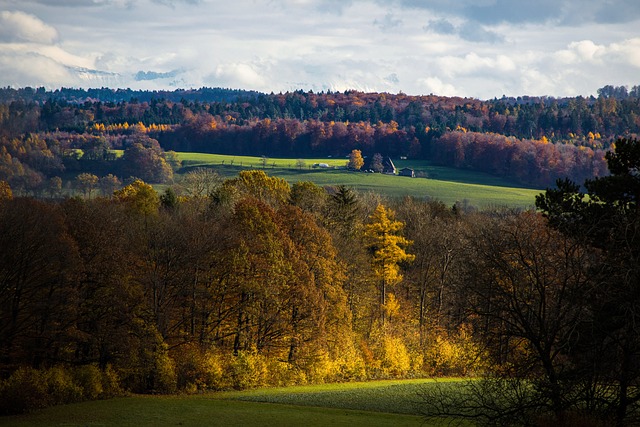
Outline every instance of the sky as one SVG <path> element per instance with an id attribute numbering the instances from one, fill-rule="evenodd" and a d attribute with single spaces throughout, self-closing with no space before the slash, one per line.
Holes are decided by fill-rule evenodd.
<path id="1" fill-rule="evenodd" d="M 640 85 L 640 0 L 201 0 L 0 0 L 0 87 L 90 88 L 105 87 L 155 90 L 212 87 L 255 90 L 267 93 L 300 90 L 317 92 L 354 90 L 422 95 L 462 96 L 483 99 L 506 96 L 589 96 L 605 85 L 628 86 Z"/>

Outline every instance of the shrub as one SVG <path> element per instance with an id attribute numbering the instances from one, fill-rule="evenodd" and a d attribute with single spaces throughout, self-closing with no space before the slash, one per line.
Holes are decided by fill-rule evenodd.
<path id="1" fill-rule="evenodd" d="M 6 380 L 0 384 L 0 413 L 3 415 L 25 413 L 39 408 L 43 408 L 49 405 L 46 380 L 43 372 L 30 368 L 21 368 L 16 371 Z"/>
<path id="2" fill-rule="evenodd" d="M 61 366 L 57 366 L 47 370 L 39 372 L 46 384 L 46 406 L 76 402 L 83 400 L 83 388 L 74 381 L 74 377 L 69 370 Z"/>
<path id="3" fill-rule="evenodd" d="M 246 351 L 241 351 L 230 360 L 229 369 L 231 386 L 236 389 L 247 389 L 267 385 L 268 370 L 264 357 L 257 353 Z"/>
<path id="4" fill-rule="evenodd" d="M 119 377 L 117 373 L 111 365 L 107 365 L 104 371 L 102 371 L 102 393 L 101 398 L 109 398 L 123 395 L 124 392 L 121 386 L 121 382 Z"/>
<path id="5" fill-rule="evenodd" d="M 473 340 L 468 327 L 463 325 L 458 332 L 453 336 L 442 333 L 431 337 L 431 345 L 428 346 L 424 356 L 425 368 L 430 375 L 467 375 L 472 372 L 482 370 L 485 358 L 483 358 L 480 349 Z"/>
<path id="6" fill-rule="evenodd" d="M 344 381 L 363 380 L 367 378 L 366 364 L 366 360 L 373 361 L 373 354 L 363 340 L 361 346 L 360 352 L 352 342 L 347 343 L 340 348 L 340 352 L 332 357 L 333 373 L 331 381 Z"/>
<path id="7" fill-rule="evenodd" d="M 169 357 L 166 344 L 161 344 L 154 355 L 153 364 L 150 374 L 149 391 L 160 393 L 174 393 L 177 389 L 177 377 L 174 361 Z"/>
<path id="8" fill-rule="evenodd" d="M 189 344 L 179 348 L 174 355 L 178 389 L 189 392 L 195 392 L 199 390 L 212 389 L 217 390 L 227 388 L 223 376 L 223 363 L 220 358 L 216 353 L 204 350 L 195 344 Z"/>
<path id="9" fill-rule="evenodd" d="M 104 391 L 103 384 L 103 375 L 97 367 L 92 365 L 79 366 L 73 370 L 73 378 L 75 382 L 79 387 L 85 399 L 94 400 L 102 396 Z"/>
<path id="10" fill-rule="evenodd" d="M 405 375 L 411 368 L 411 360 L 406 347 L 399 337 L 385 336 L 382 341 L 380 348 L 381 372 L 384 377 L 397 377 Z"/>
<path id="11" fill-rule="evenodd" d="M 37 370 L 32 368 L 24 367 L 17 370 L 6 380 L 0 382 L 0 414 L 5 415 L 23 413 L 53 405 L 71 403 L 89 399 L 96 399 L 105 395 L 105 389 L 114 394 L 120 391 L 116 376 L 110 369 L 102 373 L 96 366 L 83 366 L 71 370 L 61 366 L 57 366 L 44 370 Z"/>

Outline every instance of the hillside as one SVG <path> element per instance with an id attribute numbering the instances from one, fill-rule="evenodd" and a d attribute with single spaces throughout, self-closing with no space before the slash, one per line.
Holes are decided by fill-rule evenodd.
<path id="1" fill-rule="evenodd" d="M 166 151 L 213 153 L 240 156 L 260 156 L 283 158 L 343 158 L 354 149 L 360 150 L 365 157 L 377 154 L 412 161 L 427 161 L 433 166 L 489 174 L 514 186 L 541 188 L 553 186 L 557 179 L 568 178 L 578 182 L 608 173 L 605 157 L 617 137 L 634 137 L 640 130 L 640 91 L 606 86 L 599 91 L 599 97 L 552 98 L 548 97 L 503 98 L 485 101 L 467 98 L 360 92 L 355 91 L 318 93 L 300 91 L 269 95 L 252 92 L 208 88 L 159 92 L 102 89 L 90 90 L 61 89 L 54 92 L 32 88 L 0 90 L 0 180 L 6 181 L 18 194 L 42 194 L 47 192 L 50 180 L 62 180 L 62 186 L 72 183 L 76 176 L 86 172 L 101 177 L 112 175 L 121 182 L 133 176 L 154 183 L 168 183 L 174 175 Z M 112 158 L 109 153 L 119 149 L 128 153 L 121 159 Z M 89 153 L 80 159 L 78 152 Z"/>
<path id="2" fill-rule="evenodd" d="M 346 171 L 344 167 L 346 160 L 333 158 L 315 159 L 292 159 L 252 157 L 180 152 L 177 157 L 182 161 L 181 175 L 199 167 L 211 168 L 224 177 L 232 178 L 241 170 L 260 169 L 273 176 L 283 178 L 291 184 L 300 181 L 309 181 L 321 186 L 332 186 L 345 185 L 361 192 L 369 192 L 378 193 L 388 197 L 399 197 L 408 196 L 441 201 L 449 206 L 457 202 L 483 208 L 501 206 L 528 208 L 533 206 L 536 195 L 540 193 L 541 189 L 527 188 L 514 185 L 507 180 L 483 173 L 438 166 L 425 161 L 409 160 L 394 160 L 397 169 L 408 167 L 414 169 L 416 178 L 371 173 Z M 313 166 L 322 163 L 329 165 L 331 169 L 318 168 Z"/>

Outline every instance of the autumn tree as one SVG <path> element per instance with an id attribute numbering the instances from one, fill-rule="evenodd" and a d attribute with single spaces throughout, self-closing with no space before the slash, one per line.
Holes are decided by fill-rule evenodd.
<path id="1" fill-rule="evenodd" d="M 255 349 L 261 352 L 267 352 L 283 346 L 288 322 L 281 315 L 287 310 L 285 297 L 292 277 L 296 275 L 292 262 L 296 259 L 291 254 L 291 242 L 278 226 L 274 210 L 263 202 L 254 198 L 248 197 L 239 201 L 235 206 L 232 222 L 234 227 L 232 248 L 227 252 L 234 276 L 230 285 L 235 289 L 236 303 L 233 348 L 234 354 L 248 350 Z"/>
<path id="2" fill-rule="evenodd" d="M 212 169 L 208 168 L 196 168 L 184 174 L 180 184 L 187 196 L 194 198 L 202 198 L 209 197 L 216 189 L 222 183 L 222 179 L 218 173 Z"/>
<path id="3" fill-rule="evenodd" d="M 76 302 L 73 319 L 75 332 L 73 352 L 76 364 L 96 364 L 103 370 L 109 365 L 135 370 L 137 361 L 134 355 L 147 326 L 142 320 L 143 308 L 142 291 L 134 279 L 137 274 L 137 266 L 141 265 L 140 256 L 145 250 L 144 242 L 138 239 L 139 233 L 125 206 L 115 204 L 106 199 L 95 199 L 88 201 L 68 198 L 62 205 L 69 229 L 69 233 L 78 248 L 79 263 L 77 267 L 74 285 L 81 297 Z"/>
<path id="4" fill-rule="evenodd" d="M 0 201 L 3 200 L 11 200 L 13 197 L 12 191 L 10 186 L 8 182 L 1 179 L 0 184 Z"/>
<path id="5" fill-rule="evenodd" d="M 404 223 L 394 219 L 395 213 L 380 203 L 373 212 L 364 228 L 364 237 L 372 256 L 371 260 L 376 277 L 379 282 L 379 301 L 381 312 L 381 320 L 384 324 L 387 295 L 387 287 L 395 285 L 403 279 L 400 270 L 400 263 L 413 261 L 415 256 L 406 252 L 404 248 L 413 243 L 401 235 Z"/>
<path id="6" fill-rule="evenodd" d="M 145 216 L 152 215 L 157 213 L 160 203 L 159 197 L 157 193 L 151 185 L 147 184 L 141 180 L 135 180 L 134 182 L 114 192 L 115 199 L 129 207 L 132 211 Z"/>
<path id="7" fill-rule="evenodd" d="M 290 202 L 291 204 L 300 208 L 305 211 L 313 213 L 319 216 L 324 213 L 328 200 L 328 194 L 323 188 L 310 181 L 298 181 L 292 185 L 291 189 Z"/>
<path id="8" fill-rule="evenodd" d="M 339 351 L 339 346 L 331 345 L 328 337 L 336 334 L 349 335 L 350 318 L 346 303 L 347 299 L 342 286 L 345 279 L 344 268 L 339 262 L 330 234 L 318 224 L 312 215 L 294 206 L 287 206 L 278 212 L 283 229 L 291 241 L 296 265 L 289 289 L 290 331 L 290 339 L 288 361 L 300 363 L 301 358 L 310 359 L 331 351 L 335 357 Z"/>
<path id="9" fill-rule="evenodd" d="M 584 327 L 591 329 L 589 301 L 597 295 L 598 279 L 588 272 L 597 255 L 576 240 L 548 227 L 541 215 L 530 212 L 520 214 L 504 213 L 490 217 L 482 213 L 470 224 L 463 264 L 464 274 L 459 276 L 466 295 L 462 305 L 474 330 L 474 338 L 483 344 L 487 364 L 484 375 L 466 384 L 464 393 L 448 394 L 437 388 L 424 394 L 425 413 L 478 420 L 486 425 L 527 425 L 544 422 L 554 425 L 570 425 L 587 421 L 581 417 L 598 407 L 605 393 L 598 381 L 582 367 Z"/>
<path id="10" fill-rule="evenodd" d="M 441 202 L 431 201 L 427 202 L 412 198 L 406 198 L 397 205 L 396 212 L 405 224 L 404 233 L 413 241 L 412 251 L 416 258 L 407 268 L 405 286 L 409 287 L 408 292 L 417 310 L 416 316 L 420 330 L 421 341 L 425 342 L 425 337 L 428 329 L 455 328 L 462 320 L 455 315 L 456 300 L 464 294 L 455 286 L 452 277 L 462 250 L 462 228 L 460 218 L 455 217 L 451 210 Z"/>
<path id="11" fill-rule="evenodd" d="M 275 207 L 283 205 L 288 202 L 291 190 L 289 184 L 282 178 L 268 176 L 264 171 L 256 170 L 246 170 L 240 172 L 237 178 L 226 180 L 223 184 L 222 190 L 240 197 L 247 196 L 256 198 L 270 205 Z"/>
<path id="12" fill-rule="evenodd" d="M 0 202 L 0 301 L 0 363 L 3 367 L 25 365 L 38 368 L 65 357 L 64 351 L 70 343 L 74 316 L 73 302 L 77 295 L 71 283 L 77 253 L 73 242 L 69 237 L 62 213 L 58 207 L 31 199 L 21 198 Z"/>
<path id="13" fill-rule="evenodd" d="M 98 177 L 92 174 L 88 173 L 80 173 L 76 178 L 76 185 L 78 189 L 82 192 L 85 197 L 90 198 L 92 193 L 98 185 L 99 179 Z"/>
<path id="14" fill-rule="evenodd" d="M 128 142 L 123 154 L 119 161 L 121 165 L 124 176 L 135 176 L 147 182 L 162 183 L 173 180 L 173 171 L 171 166 L 167 163 L 165 153 L 159 145 L 157 141 L 146 136 L 135 135 L 132 140 Z"/>
<path id="15" fill-rule="evenodd" d="M 59 176 L 55 176 L 51 178 L 48 180 L 47 191 L 48 192 L 51 198 L 53 198 L 59 196 L 62 190 L 62 180 Z"/>
<path id="16" fill-rule="evenodd" d="M 108 174 L 108 175 L 101 177 L 98 184 L 103 195 L 109 197 L 113 195 L 113 194 L 122 184 L 119 178 L 112 174 Z"/>
<path id="17" fill-rule="evenodd" d="M 382 155 L 379 153 L 375 153 L 371 161 L 370 168 L 375 172 L 380 173 L 384 171 L 383 159 Z"/>
<path id="18" fill-rule="evenodd" d="M 352 150 L 349 156 L 349 160 L 347 164 L 347 168 L 357 171 L 361 169 L 364 164 L 364 160 L 363 158 L 360 150 L 356 149 Z"/>

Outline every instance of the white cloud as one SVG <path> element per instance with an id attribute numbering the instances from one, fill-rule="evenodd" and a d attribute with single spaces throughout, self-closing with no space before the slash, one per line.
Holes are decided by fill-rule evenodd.
<path id="1" fill-rule="evenodd" d="M 570 43 L 568 47 L 570 51 L 574 52 L 578 59 L 584 61 L 588 61 L 595 60 L 599 53 L 603 53 L 603 47 L 596 45 L 593 41 L 589 40 L 581 40 L 583 41 L 574 42 Z"/>
<path id="2" fill-rule="evenodd" d="M 397 18 L 392 12 L 388 12 L 381 20 L 376 19 L 373 23 L 383 31 L 388 31 L 398 27 L 402 25 L 402 19 Z"/>
<path id="3" fill-rule="evenodd" d="M 209 76 L 209 80 L 217 86 L 226 87 L 238 87 L 256 90 L 265 90 L 268 86 L 267 82 L 260 71 L 253 65 L 242 63 L 229 63 L 219 65 L 216 69 L 213 75 Z"/>
<path id="4" fill-rule="evenodd" d="M 630 24 L 618 24 L 622 18 L 604 14 L 601 0 L 543 0 L 539 2 L 512 0 L 459 0 L 454 8 L 447 0 L 269 0 L 237 0 L 231 3 L 217 0 L 0 0 L 0 9 L 14 10 L 2 14 L 0 26 L 0 86 L 25 84 L 49 86 L 101 86 L 100 81 L 135 88 L 155 89 L 179 87 L 220 86 L 275 92 L 295 89 L 332 90 L 356 89 L 417 94 L 434 93 L 491 98 L 503 95 L 543 94 L 557 96 L 594 93 L 602 85 L 639 84 L 640 44 L 636 29 L 640 24 L 635 11 L 640 3 L 636 0 L 610 0 L 611 7 L 625 7 L 627 21 L 637 19 Z M 134 79 L 140 71 L 163 78 Z"/>
<path id="5" fill-rule="evenodd" d="M 614 60 L 625 62 L 633 67 L 640 68 L 640 38 L 634 38 L 626 40 L 619 43 L 613 43 L 610 47 L 609 52 L 606 54 Z"/>
<path id="6" fill-rule="evenodd" d="M 0 76 L 8 81 L 13 85 L 22 87 L 27 86 L 36 87 L 43 86 L 50 86 L 75 85 L 77 82 L 70 70 L 59 63 L 45 56 L 32 53 L 0 52 Z"/>
<path id="7" fill-rule="evenodd" d="M 423 93 L 428 94 L 433 94 L 443 96 L 454 96 L 459 94 L 455 87 L 451 84 L 443 82 L 439 77 L 431 77 L 421 78 L 417 80 L 419 87 L 423 89 Z"/>
<path id="8" fill-rule="evenodd" d="M 58 34 L 55 28 L 51 27 L 35 16 L 19 11 L 14 12 L 8 11 L 2 11 L 0 14 L 0 42 L 30 42 L 46 44 L 51 44 L 56 42 L 58 38 Z"/>

